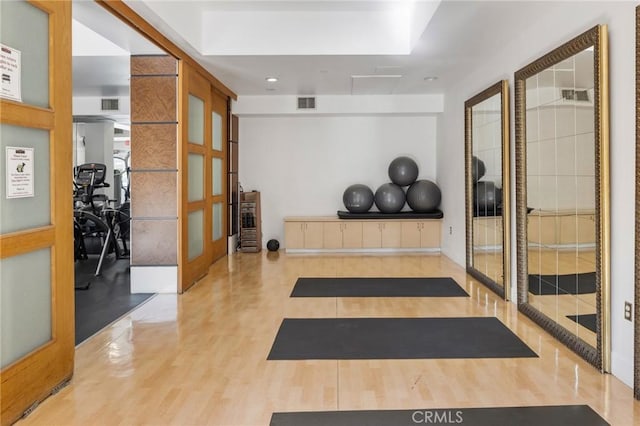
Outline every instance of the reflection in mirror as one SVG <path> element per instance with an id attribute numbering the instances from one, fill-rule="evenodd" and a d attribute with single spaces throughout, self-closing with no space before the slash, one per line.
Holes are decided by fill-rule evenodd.
<path id="1" fill-rule="evenodd" d="M 526 80 L 527 166 L 527 205 L 530 209 L 528 227 L 529 303 L 544 314 L 571 331 L 592 346 L 596 347 L 595 246 L 595 168 L 593 48 L 590 47 Z"/>
<path id="2" fill-rule="evenodd" d="M 465 102 L 466 142 L 466 150 L 467 248 L 467 269 L 470 274 L 504 298 L 508 298 L 509 258 L 509 194 L 508 91 L 508 81 L 501 81 Z"/>
<path id="3" fill-rule="evenodd" d="M 600 369 L 608 370 L 607 306 L 604 301 L 608 299 L 608 213 L 607 144 L 606 119 L 606 84 L 602 70 L 604 66 L 606 27 L 596 27 L 516 73 L 517 171 L 518 266 L 519 308 Z"/>

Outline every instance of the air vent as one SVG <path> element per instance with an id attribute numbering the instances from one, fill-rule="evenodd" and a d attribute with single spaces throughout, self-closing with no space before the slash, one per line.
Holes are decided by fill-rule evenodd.
<path id="1" fill-rule="evenodd" d="M 101 99 L 101 110 L 104 111 L 118 111 L 119 109 L 119 99 L 115 98 L 105 98 Z"/>
<path id="2" fill-rule="evenodd" d="M 315 109 L 316 107 L 316 98 L 314 97 L 298 97 L 297 100 L 297 108 L 300 109 Z"/>
<path id="3" fill-rule="evenodd" d="M 582 102 L 589 102 L 588 90 L 562 89 L 562 98 L 565 100 L 577 101 Z"/>
<path id="4" fill-rule="evenodd" d="M 121 135 L 125 134 L 125 133 L 124 129 L 118 128 L 114 128 L 114 135 Z"/>

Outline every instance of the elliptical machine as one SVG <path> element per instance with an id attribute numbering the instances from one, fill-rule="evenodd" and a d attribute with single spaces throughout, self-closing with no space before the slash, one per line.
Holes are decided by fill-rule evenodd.
<path id="1" fill-rule="evenodd" d="M 95 163 L 86 163 L 76 167 L 74 175 L 74 248 L 75 260 L 87 260 L 91 254 L 99 254 L 98 262 L 94 276 L 100 275 L 104 260 L 108 254 L 115 253 L 116 259 L 127 258 L 129 253 L 126 240 L 127 235 L 123 235 L 122 230 L 126 229 L 128 235 L 130 216 L 127 211 L 122 211 L 121 206 L 110 206 L 115 200 L 109 200 L 105 194 L 97 194 L 94 190 L 111 186 L 105 180 L 107 170 L 105 164 Z M 82 288 L 88 288 L 89 284 Z"/>

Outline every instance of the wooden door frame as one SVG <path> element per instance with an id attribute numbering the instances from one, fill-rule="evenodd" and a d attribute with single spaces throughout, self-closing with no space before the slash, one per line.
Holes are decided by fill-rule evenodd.
<path id="1" fill-rule="evenodd" d="M 196 71 L 184 63 L 181 62 L 179 74 L 181 78 L 179 94 L 179 123 L 180 144 L 178 162 L 181 171 L 178 178 L 179 185 L 179 222 L 180 236 L 178 292 L 183 293 L 206 273 L 211 261 L 209 238 L 211 234 L 211 212 L 208 203 L 208 195 L 211 191 L 211 173 L 209 148 L 211 144 L 211 96 L 209 82 Z M 203 198 L 199 201 L 188 201 L 188 159 L 190 153 L 203 155 L 204 167 Z M 204 132 L 202 145 L 191 143 L 189 139 L 188 129 L 189 115 L 189 97 L 191 93 L 204 101 Z M 201 209 L 204 213 L 203 238 L 203 249 L 201 255 L 189 261 L 188 244 L 188 214 Z"/>
<path id="2" fill-rule="evenodd" d="M 212 87 L 211 90 L 211 106 L 210 117 L 214 111 L 221 116 L 222 129 L 221 136 L 221 151 L 215 151 L 212 143 L 208 148 L 208 159 L 212 174 L 212 158 L 220 158 L 222 162 L 222 181 L 221 185 L 222 191 L 221 195 L 213 196 L 213 188 L 207 193 L 208 207 L 212 212 L 213 203 L 222 203 L 222 234 L 220 240 L 213 241 L 213 231 L 209 232 L 210 256 L 210 264 L 227 254 L 228 206 L 229 201 L 228 180 L 228 142 L 229 138 L 228 111 L 228 98 Z M 210 174 L 209 182 L 212 186 L 212 177 Z M 213 216 L 212 218 L 212 228 L 213 226 Z M 214 130 L 212 122 L 212 131 Z"/>
<path id="3" fill-rule="evenodd" d="M 19 419 L 25 411 L 45 398 L 70 379 L 73 373 L 75 348 L 74 309 L 72 199 L 72 109 L 71 64 L 71 2 L 28 1 L 34 6 L 49 14 L 49 108 L 42 108 L 2 99 L 0 103 L 2 123 L 49 131 L 51 225 L 4 234 L 0 238 L 0 255 L 2 259 L 27 253 L 44 248 L 51 248 L 51 340 L 1 370 L 0 377 L 2 402 L 0 423 L 4 425 L 12 423 Z"/>

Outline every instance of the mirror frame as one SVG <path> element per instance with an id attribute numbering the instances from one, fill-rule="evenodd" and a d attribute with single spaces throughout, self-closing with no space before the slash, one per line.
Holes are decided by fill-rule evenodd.
<path id="1" fill-rule="evenodd" d="M 501 80 L 469 99 L 465 103 L 465 195 L 466 229 L 466 272 L 506 300 L 509 300 L 511 271 L 510 265 L 511 253 L 510 249 L 511 235 L 510 209 L 511 205 L 510 190 L 510 124 L 509 87 L 508 80 Z M 503 235 L 502 241 L 503 257 L 503 284 L 501 285 L 475 268 L 473 264 L 473 196 L 472 159 L 473 155 L 472 108 L 495 95 L 500 95 L 501 101 L 501 125 L 502 189 L 503 199 L 502 203 Z"/>
<path id="2" fill-rule="evenodd" d="M 609 99 L 608 76 L 608 41 L 606 25 L 598 25 L 553 50 L 515 73 L 516 187 L 516 222 L 518 309 L 576 353 L 603 372 L 610 372 L 611 335 L 610 330 L 610 232 L 609 167 Z M 582 51 L 589 47 L 594 47 L 594 84 L 595 88 L 594 111 L 595 147 L 596 251 L 596 330 L 597 344 L 595 348 L 539 311 L 528 302 L 528 235 L 526 152 L 526 79 Z"/>
<path id="3" fill-rule="evenodd" d="M 640 400 L 640 299 L 640 195 L 640 6 L 636 6 L 636 56 L 635 60 L 636 74 L 636 127 L 635 131 L 636 135 L 636 188 L 635 209 L 636 213 L 635 232 L 635 284 L 634 329 L 634 397 Z"/>

